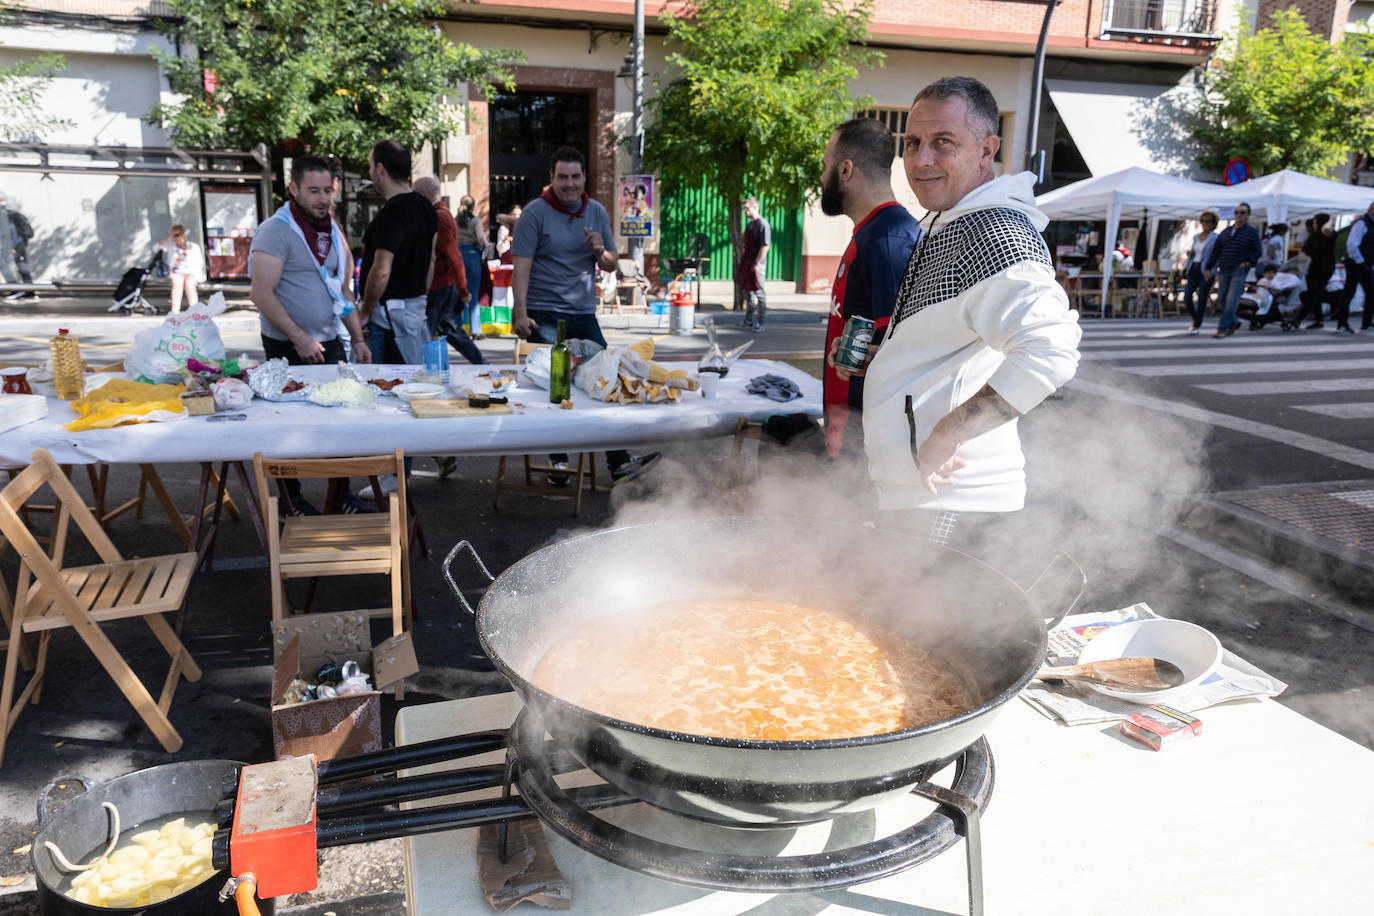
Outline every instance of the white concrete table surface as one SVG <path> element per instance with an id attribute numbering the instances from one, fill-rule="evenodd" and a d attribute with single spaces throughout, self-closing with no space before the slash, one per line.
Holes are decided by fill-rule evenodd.
<path id="1" fill-rule="evenodd" d="M 986 912 L 1000 916 L 1128 916 L 1366 914 L 1374 910 L 1374 753 L 1270 700 L 1241 701 L 1202 711 L 1203 733 L 1158 753 L 1119 736 L 1115 726 L 1064 727 L 1045 719 L 1020 700 L 1012 700 L 988 730 L 997 780 L 982 822 Z M 573 913 L 596 914 L 829 914 L 963 914 L 968 908 L 963 842 L 903 874 L 838 891 L 778 896 L 703 891 L 639 875 L 583 852 L 545 829 L 553 855 L 573 887 Z M 476 882 L 476 828 L 406 838 L 408 911 L 414 916 L 491 913 Z M 397 713 L 396 742 L 409 743 L 509 725 L 520 705 L 512 693 L 408 707 Z M 686 834 L 699 829 L 687 821 L 674 819 Z M 462 765 L 501 760 L 500 752 Z M 530 904 L 513 911 L 540 912 Z"/>

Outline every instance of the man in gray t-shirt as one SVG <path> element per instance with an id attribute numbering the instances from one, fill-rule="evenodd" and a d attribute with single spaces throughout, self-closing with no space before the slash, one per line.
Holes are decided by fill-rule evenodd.
<path id="1" fill-rule="evenodd" d="M 333 193 L 332 175 L 326 161 L 317 157 L 300 157 L 293 162 L 288 203 L 257 228 L 251 249 L 252 298 L 260 313 L 260 329 L 267 358 L 286 358 L 291 364 L 333 362 L 347 359 L 335 325 L 335 315 L 341 313 L 352 342 L 356 362 L 368 362 L 371 356 L 364 340 L 357 312 L 352 308 L 351 255 L 328 216 Z"/>
<path id="2" fill-rule="evenodd" d="M 597 297 L 597 267 L 613 271 L 617 265 L 616 251 L 606 246 L 614 240 L 606 208 L 585 193 L 586 176 L 580 160 L 554 161 L 548 189 L 525 207 L 515 228 L 512 247 L 514 312 L 513 321 L 517 334 L 528 336 L 539 326 L 541 338 L 549 333 L 537 316 L 529 323 L 530 313 L 563 316 L 595 316 Z M 584 334 L 573 334 L 569 336 L 588 337 Z"/>
<path id="3" fill-rule="evenodd" d="M 613 271 L 618 263 L 611 227 L 605 208 L 586 194 L 586 159 L 580 151 L 567 146 L 558 148 L 550 158 L 550 186 L 524 208 L 515 227 L 512 248 L 514 270 L 512 279 L 513 305 L 512 326 L 517 336 L 554 344 L 559 320 L 565 321 L 567 338 L 592 340 L 604 347 L 608 346 L 596 318 L 597 267 Z M 658 460 L 658 453 L 632 457 L 624 449 L 607 452 L 607 461 L 615 484 L 631 480 Z M 561 487 L 567 484 L 567 455 L 554 453 L 551 457 L 558 471 L 550 475 L 549 482 Z"/>

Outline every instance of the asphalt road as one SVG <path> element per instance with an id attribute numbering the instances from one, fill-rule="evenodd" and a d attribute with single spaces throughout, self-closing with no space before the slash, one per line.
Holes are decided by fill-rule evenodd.
<path id="1" fill-rule="evenodd" d="M 1231 649 L 1290 685 L 1279 701 L 1374 749 L 1374 614 L 1338 584 L 1283 556 L 1251 555 L 1182 523 L 1192 502 L 1211 493 L 1253 492 L 1267 486 L 1342 485 L 1356 494 L 1374 490 L 1374 336 L 1241 331 L 1226 340 L 1186 336 L 1186 321 L 1085 321 L 1084 359 L 1077 380 L 1022 421 L 1031 485 L 1028 509 L 1007 526 L 985 559 L 1025 583 L 1060 549 L 1084 566 L 1089 584 L 1081 608 L 1109 609 L 1145 601 L 1158 613 L 1204 623 Z M 8 853 L 26 842 L 38 789 L 55 774 L 78 773 L 102 778 L 171 760 L 209 757 L 260 760 L 270 757 L 266 572 L 249 525 L 230 521 L 217 547 L 217 565 L 196 580 L 188 620 L 188 646 L 207 671 L 203 681 L 180 689 L 170 715 L 187 742 L 180 755 L 165 755 L 120 702 L 109 702 L 109 687 L 80 643 L 63 635 L 42 705 L 23 712 L 10 737 L 0 783 L 0 878 L 24 874 L 24 858 Z M 491 510 L 492 459 L 464 460 L 454 476 L 440 481 L 422 458 L 412 485 L 432 555 L 413 564 L 421 674 L 411 680 L 405 703 L 419 703 L 504 689 L 439 575 L 438 560 L 455 541 L 471 537 L 495 572 L 547 542 L 584 528 L 691 511 L 790 511 L 830 516 L 837 512 L 835 476 L 800 447 L 748 449 L 745 482 L 732 487 L 725 441 L 675 445 L 655 471 L 631 485 L 589 495 L 581 519 L 571 519 L 567 502 L 515 495 Z M 293 900 L 293 912 L 400 913 L 401 870 L 396 843 L 330 850 L 319 892 Z M 58 318 L 77 326 L 88 361 L 123 358 L 132 329 L 152 325 L 153 319 L 101 317 L 91 307 L 44 311 L 4 308 L 0 315 L 0 361 L 40 356 Z M 820 350 L 824 305 L 810 297 L 760 335 L 723 328 L 723 346 L 753 338 L 753 353 L 803 354 Z M 129 555 L 180 550 L 155 507 L 142 519 L 126 515 L 112 525 L 112 538 Z M 251 315 L 232 311 L 222 323 L 229 353 L 259 350 Z M 383 603 L 378 595 L 325 585 L 316 601 L 320 609 Z M 162 470 L 176 498 L 190 502 L 196 469 L 171 465 Z M 131 657 L 153 659 L 149 641 L 129 626 L 116 639 Z M 0 914 L 30 912 L 23 882 L 0 900 Z M 662 334 L 665 328 L 608 330 L 612 343 Z M 702 338 L 659 338 L 664 350 L 701 350 Z M 116 469 L 116 490 L 132 493 L 137 475 Z M 481 347 L 494 359 L 509 351 L 509 341 L 488 340 Z M 388 697 L 382 704 L 388 730 L 397 705 Z M 0 571 L 13 583 L 13 558 L 0 558 Z M 479 595 L 475 575 L 460 580 Z"/>

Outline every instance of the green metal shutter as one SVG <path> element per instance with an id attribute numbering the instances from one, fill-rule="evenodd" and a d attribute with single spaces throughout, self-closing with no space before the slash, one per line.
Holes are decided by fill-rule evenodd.
<path id="1" fill-rule="evenodd" d="M 733 277 L 732 253 L 730 247 L 725 202 L 715 188 L 705 184 L 693 187 L 679 185 L 665 187 L 661 212 L 660 260 L 695 256 L 694 243 L 697 236 L 703 236 L 702 252 L 711 259 L 703 275 L 706 279 L 727 280 Z M 772 241 L 767 259 L 765 279 L 794 281 L 799 267 L 802 235 L 801 212 L 798 208 L 781 208 L 762 201 L 762 215 L 770 222 Z"/>

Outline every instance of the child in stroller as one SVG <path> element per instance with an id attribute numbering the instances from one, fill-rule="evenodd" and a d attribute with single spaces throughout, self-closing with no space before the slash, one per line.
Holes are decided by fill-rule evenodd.
<path id="1" fill-rule="evenodd" d="M 135 266 L 125 272 L 113 295 L 113 303 L 107 310 L 124 315 L 131 315 L 136 309 L 148 315 L 157 315 L 160 311 L 143 296 L 144 284 L 150 272 L 163 262 L 163 254 L 159 249 L 145 266 Z"/>
<path id="2" fill-rule="evenodd" d="M 1273 263 L 1266 263 L 1254 290 L 1243 294 L 1237 317 L 1250 320 L 1250 330 L 1259 330 L 1269 323 L 1278 321 L 1284 331 L 1293 330 L 1297 323 L 1296 315 L 1301 305 L 1300 299 L 1304 282 L 1295 270 L 1281 269 Z"/>

